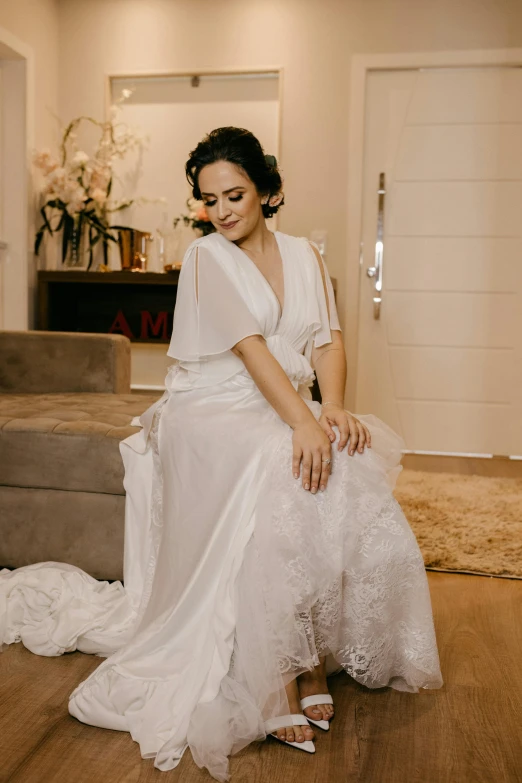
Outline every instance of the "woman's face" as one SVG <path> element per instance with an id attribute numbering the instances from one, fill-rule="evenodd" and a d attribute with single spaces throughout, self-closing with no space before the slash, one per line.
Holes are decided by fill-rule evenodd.
<path id="1" fill-rule="evenodd" d="M 238 167 L 228 161 L 217 161 L 202 168 L 199 174 L 198 182 L 204 204 L 210 220 L 217 230 L 232 241 L 237 240 L 249 235 L 257 226 L 260 220 L 264 220 L 261 207 L 262 203 L 267 201 L 267 196 L 260 196 L 254 184 L 246 174 Z"/>

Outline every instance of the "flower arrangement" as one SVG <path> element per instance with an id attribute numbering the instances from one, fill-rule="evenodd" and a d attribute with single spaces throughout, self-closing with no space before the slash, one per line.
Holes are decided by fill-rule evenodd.
<path id="1" fill-rule="evenodd" d="M 190 214 L 183 214 L 173 219 L 173 225 L 175 229 L 182 219 L 186 226 L 190 226 L 195 230 L 200 230 L 203 236 L 210 234 L 216 230 L 209 218 L 205 205 L 201 202 L 193 198 L 190 198 L 185 201 Z"/>
<path id="2" fill-rule="evenodd" d="M 44 221 L 36 233 L 34 251 L 38 255 L 44 235 L 62 232 L 62 262 L 75 266 L 83 264 L 84 240 L 87 239 L 89 259 L 87 270 L 91 266 L 93 259 L 93 248 L 101 241 L 103 247 L 105 264 L 107 264 L 108 243 L 118 241 L 111 231 L 109 216 L 145 199 L 134 199 L 111 202 L 110 197 L 113 181 L 113 165 L 116 159 L 123 159 L 128 153 L 141 147 L 146 140 L 137 131 L 118 121 L 122 103 L 132 94 L 132 90 L 123 90 L 117 102 L 111 106 L 110 119 L 105 122 L 100 122 L 89 116 L 81 116 L 72 120 L 63 131 L 59 156 L 54 156 L 47 150 L 34 153 L 34 165 L 42 172 L 44 180 L 43 196 L 46 200 L 40 211 Z M 91 156 L 78 147 L 78 130 L 83 123 L 95 126 L 99 131 L 98 143 Z"/>

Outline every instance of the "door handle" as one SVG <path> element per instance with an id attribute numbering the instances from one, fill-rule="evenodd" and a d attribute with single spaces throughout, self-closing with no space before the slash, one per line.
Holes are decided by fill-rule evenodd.
<path id="1" fill-rule="evenodd" d="M 385 187 L 385 173 L 381 172 L 379 176 L 377 221 L 377 226 L 375 247 L 374 266 L 368 267 L 366 273 L 369 278 L 375 278 L 373 302 L 373 313 L 374 319 L 380 319 L 380 315 L 382 299 L 382 283 L 383 271 L 384 249 L 384 218 L 385 196 L 386 192 Z"/>

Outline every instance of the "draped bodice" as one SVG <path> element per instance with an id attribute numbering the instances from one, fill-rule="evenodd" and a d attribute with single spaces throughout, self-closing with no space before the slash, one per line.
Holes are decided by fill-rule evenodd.
<path id="1" fill-rule="evenodd" d="M 250 320 L 245 323 L 244 331 L 251 334 L 258 333 L 264 337 L 268 348 L 281 365 L 294 387 L 305 392 L 313 383 L 315 376 L 311 363 L 312 337 L 318 346 L 331 341 L 330 328 L 339 328 L 331 284 L 326 268 L 330 311 L 329 323 L 323 283 L 318 262 L 307 239 L 303 237 L 296 237 L 276 231 L 275 235 L 283 264 L 284 294 L 283 311 L 270 284 L 250 257 L 234 243 L 218 232 L 196 239 L 187 250 L 183 263 L 184 285 L 177 296 L 191 296 L 186 282 L 190 261 L 197 248 L 210 252 L 212 262 L 198 267 L 199 308 L 204 298 L 204 286 L 207 281 L 213 301 L 207 305 L 208 311 L 218 306 L 215 298 L 225 299 L 230 296 L 230 307 L 226 301 L 218 303 L 224 311 L 236 308 L 238 320 L 243 316 L 242 307 L 246 306 Z M 173 391 L 218 384 L 239 373 L 253 381 L 242 360 L 230 350 L 209 353 L 201 357 L 202 348 L 188 347 L 182 329 L 199 329 L 201 335 L 204 329 L 200 322 L 201 314 L 189 318 L 181 314 L 177 321 L 175 312 L 173 337 L 168 354 L 179 361 L 170 369 L 166 382 L 167 388 Z M 230 285 L 239 293 L 241 302 L 231 296 Z M 213 277 L 219 267 L 221 278 Z M 221 328 L 217 322 L 213 328 Z"/>
<path id="2" fill-rule="evenodd" d="M 264 337 L 267 347 L 280 364 L 292 384 L 301 396 L 309 398 L 315 374 L 311 364 L 312 347 L 331 342 L 331 329 L 340 329 L 331 281 L 324 260 L 320 257 L 325 276 L 324 285 L 318 261 L 307 238 L 275 232 L 283 264 L 284 288 L 284 304 L 282 314 L 277 297 L 267 280 L 247 254 L 221 234 L 216 233 L 194 240 L 185 253 L 179 280 L 172 337 L 167 354 L 176 360 L 169 368 L 165 382 L 166 393 L 138 419 L 144 430 L 127 440 L 134 450 L 143 451 L 146 447 L 155 411 L 171 393 L 206 387 L 210 395 L 213 388 L 235 377 L 243 386 L 255 383 L 242 360 L 230 350 L 240 340 L 249 335 L 258 334 Z"/>
<path id="3" fill-rule="evenodd" d="M 301 386 L 308 387 L 313 384 L 315 377 L 315 373 L 310 363 L 303 353 L 299 352 L 283 334 L 276 333 L 266 338 L 267 347 L 281 365 L 287 375 L 296 387 Z"/>
<path id="4" fill-rule="evenodd" d="M 232 357 L 224 357 L 219 360 L 219 364 L 213 362 L 204 364 L 179 361 L 174 363 L 169 369 L 166 379 L 166 388 L 170 391 L 182 391 L 195 387 L 210 386 L 222 382 L 235 375 L 240 374 L 254 382 L 243 362 L 232 353 Z M 298 351 L 284 335 L 277 333 L 266 336 L 266 344 L 272 355 L 276 358 L 294 387 L 307 396 L 306 389 L 312 385 L 315 378 L 315 373 L 309 361 L 304 354 Z"/>

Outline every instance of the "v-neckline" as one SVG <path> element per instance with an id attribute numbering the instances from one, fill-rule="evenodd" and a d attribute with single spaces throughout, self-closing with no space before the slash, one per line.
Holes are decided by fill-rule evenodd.
<path id="1" fill-rule="evenodd" d="M 279 313 L 278 326 L 281 321 L 286 310 L 287 298 L 287 277 L 285 269 L 285 259 L 284 254 L 280 240 L 278 230 L 271 233 L 273 233 L 277 243 L 282 264 L 283 286 L 283 307 L 281 304 L 273 288 L 266 277 L 247 253 L 234 242 L 227 240 L 233 244 L 248 260 L 255 269 L 271 293 L 277 305 Z"/>

